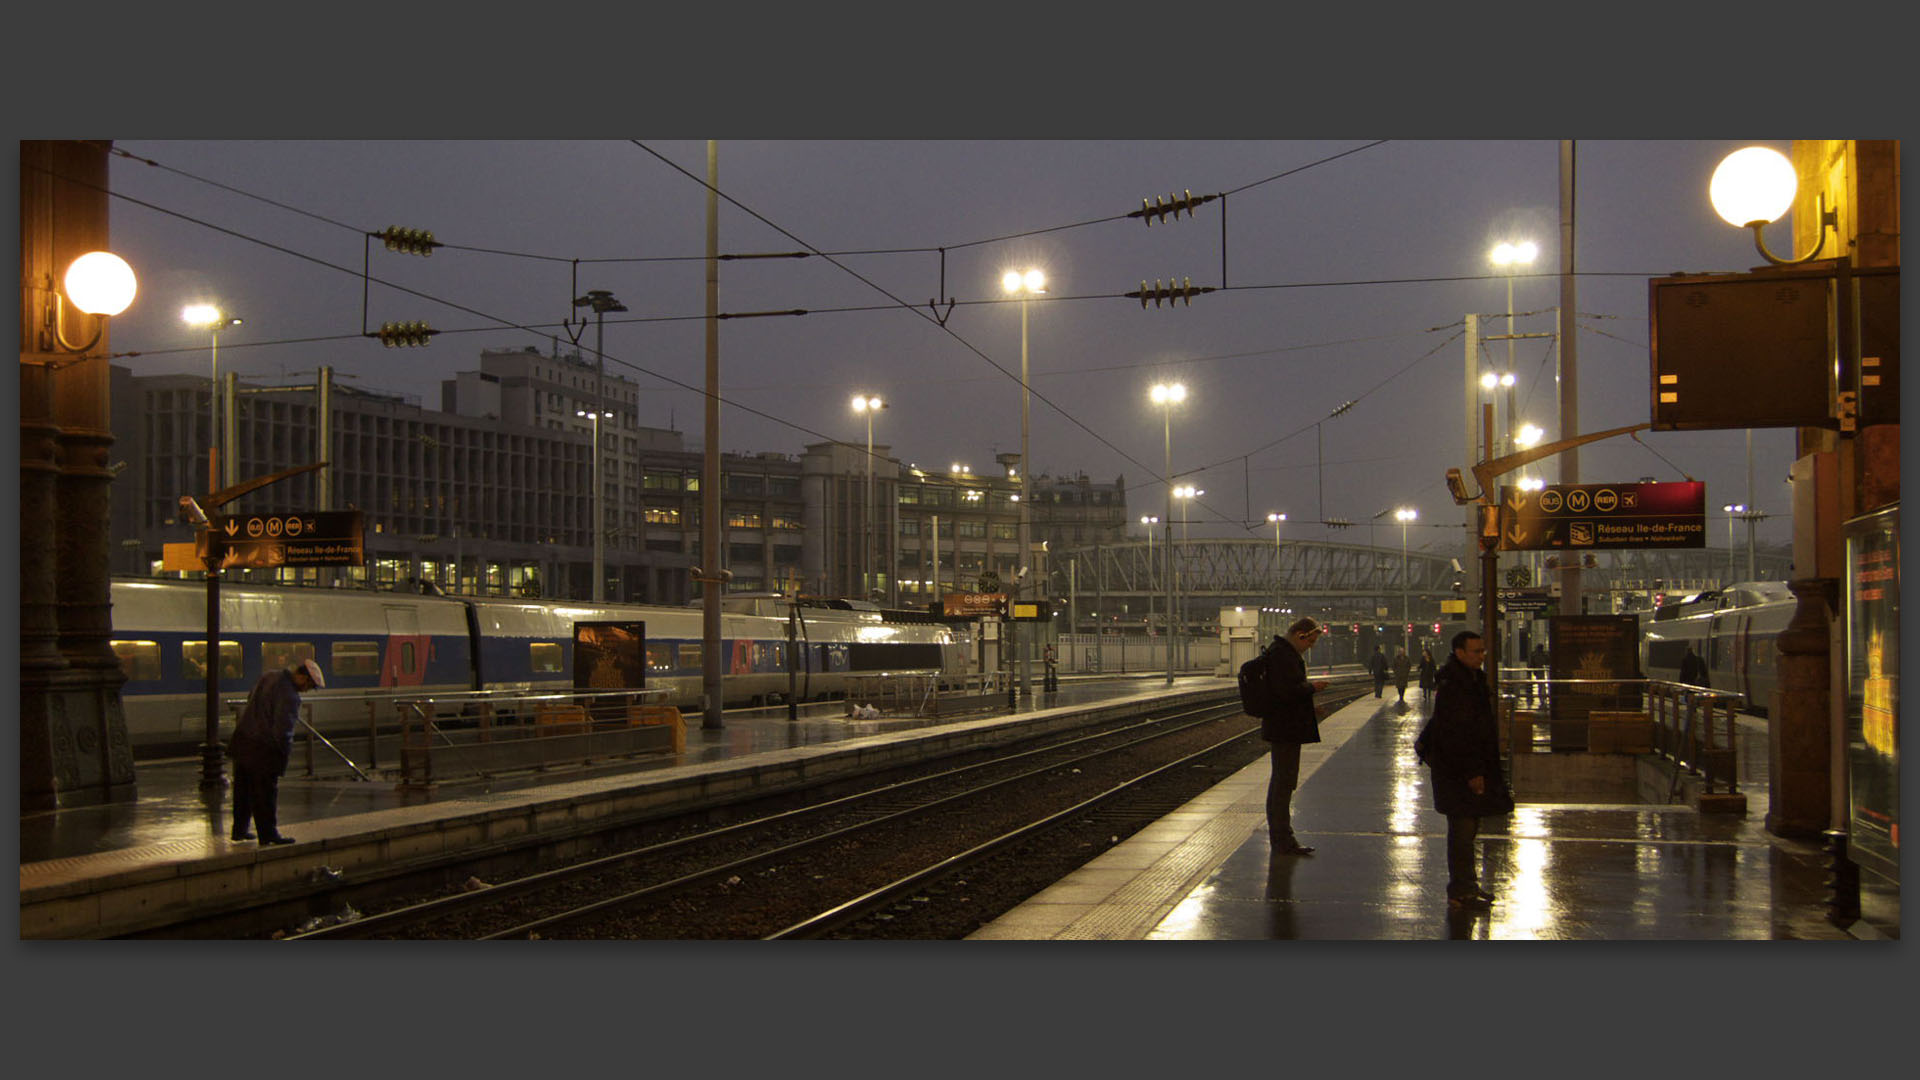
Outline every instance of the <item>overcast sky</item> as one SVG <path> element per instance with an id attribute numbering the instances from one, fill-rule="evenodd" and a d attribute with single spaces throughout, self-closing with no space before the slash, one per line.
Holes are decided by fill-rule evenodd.
<path id="1" fill-rule="evenodd" d="M 1360 540 L 1313 523 L 1323 515 L 1365 524 L 1380 510 L 1407 504 L 1452 529 L 1415 530 L 1411 544 L 1457 547 L 1460 516 L 1443 489 L 1444 470 L 1463 461 L 1464 315 L 1482 314 L 1482 334 L 1504 333 L 1508 283 L 1486 261 L 1496 241 L 1530 237 L 1542 248 L 1532 276 L 1514 281 L 1517 332 L 1551 332 L 1559 296 L 1559 145 L 1554 141 L 1337 141 L 718 142 L 721 253 L 819 252 L 825 256 L 721 263 L 718 303 L 723 314 L 807 309 L 808 315 L 726 319 L 720 326 L 724 450 L 796 453 L 825 437 L 862 443 L 866 428 L 847 403 L 855 389 L 887 398 L 873 437 L 906 462 L 992 470 L 994 454 L 1020 449 L 1020 305 L 1001 299 L 1002 270 L 1035 265 L 1048 273 L 1048 296 L 1029 305 L 1033 469 L 1126 483 L 1135 513 L 1159 512 L 1164 424 L 1147 388 L 1172 377 L 1190 394 L 1173 413 L 1173 473 L 1206 490 L 1191 535 L 1270 535 L 1267 512 L 1289 513 L 1288 537 Z M 246 319 L 221 339 L 221 367 L 261 381 L 299 378 L 328 363 L 358 387 L 409 394 L 437 408 L 440 380 L 476 367 L 481 349 L 566 344 L 573 295 L 607 288 L 631 310 L 606 319 L 607 368 L 638 379 L 640 423 L 685 431 L 690 447 L 704 444 L 706 146 L 703 142 L 179 141 L 119 140 L 112 170 L 112 240 L 141 276 L 138 300 L 112 327 L 117 361 L 140 373 L 207 371 L 206 335 L 180 323 L 182 305 L 213 301 Z M 1670 272 L 1745 271 L 1760 263 L 1749 234 L 1720 222 L 1705 195 L 1714 165 L 1745 141 L 1578 142 L 1576 239 L 1580 427 L 1589 432 L 1648 421 L 1648 278 Z M 1647 433 L 1582 449 L 1581 481 L 1706 480 L 1710 547 L 1727 543 L 1723 502 L 1753 502 L 1762 544 L 1789 538 L 1790 430 L 1756 430 L 1749 500 L 1745 432 Z M 1558 436 L 1551 337 L 1516 344 L 1517 413 Z M 445 246 L 424 260 L 375 249 L 363 284 L 364 233 L 392 225 L 430 229 Z M 1185 305 L 1146 309 L 1119 294 L 1174 277 L 1217 289 Z M 444 330 L 427 348 L 390 349 L 358 336 L 364 327 L 413 319 Z M 1124 215 L 1152 197 L 1226 195 L 1150 227 Z M 1505 368 L 1507 344 L 1487 342 L 1484 363 Z M 1775 249 L 1792 246 L 1785 222 L 1769 234 Z"/>

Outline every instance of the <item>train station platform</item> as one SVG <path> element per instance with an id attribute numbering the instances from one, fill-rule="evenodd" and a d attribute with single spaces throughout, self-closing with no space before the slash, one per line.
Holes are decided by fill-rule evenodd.
<path id="1" fill-rule="evenodd" d="M 1411 688 L 1403 710 L 1392 695 L 1364 697 L 1321 721 L 1322 743 L 1305 747 L 1293 815 L 1298 840 L 1317 849 L 1309 856 L 1276 856 L 1268 842 L 1264 805 L 1270 765 L 1263 758 L 1093 860 L 1079 871 L 972 934 L 974 940 L 1357 940 L 1490 939 L 1586 940 L 1877 939 L 1898 937 L 1898 910 L 1875 909 L 1845 931 L 1826 920 L 1825 859 L 1817 845 L 1773 837 L 1763 827 L 1767 804 L 1763 718 L 1743 718 L 1744 728 L 1760 727 L 1761 760 L 1742 774 L 1746 814 L 1704 813 L 1685 805 L 1523 802 L 1509 818 L 1482 821 L 1481 886 L 1499 897 L 1488 912 L 1450 912 L 1446 899 L 1445 818 L 1432 809 L 1428 773 L 1411 752 L 1427 703 Z"/>
<path id="2" fill-rule="evenodd" d="M 1169 698 L 1199 701 L 1233 693 L 1230 681 L 1203 675 L 1181 675 L 1169 689 L 1160 675 L 1135 677 L 1063 680 L 1059 690 L 1023 699 L 1018 710 L 997 709 L 956 718 L 897 717 L 857 721 L 838 714 L 788 720 L 781 709 L 727 714 L 720 730 L 703 729 L 698 714 L 688 716 L 684 750 L 624 758 L 595 765 L 507 774 L 411 791 L 379 780 L 304 780 L 291 770 L 280 786 L 279 823 L 297 843 L 273 847 L 229 840 L 230 786 L 203 792 L 199 758 L 140 763 L 136 768 L 136 800 L 27 814 L 19 822 L 22 938 L 107 936 L 136 930 L 184 907 L 216 906 L 241 894 L 293 890 L 317 873 L 357 873 L 535 833 L 590 828 L 597 817 L 646 812 L 883 764 L 899 763 L 993 739 L 1006 724 L 1067 724 L 1092 713 L 1141 712 Z"/>

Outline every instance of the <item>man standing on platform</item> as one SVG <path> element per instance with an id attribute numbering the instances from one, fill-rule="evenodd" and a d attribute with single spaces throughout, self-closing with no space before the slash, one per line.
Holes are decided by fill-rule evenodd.
<path id="1" fill-rule="evenodd" d="M 1447 817 L 1448 901 L 1454 910 L 1485 910 L 1495 897 L 1479 886 L 1476 843 L 1480 817 L 1509 813 L 1514 806 L 1502 773 L 1499 757 L 1497 727 L 1482 667 L 1487 645 L 1478 633 L 1464 630 L 1452 637 L 1453 656 L 1439 669 L 1433 714 L 1416 742 L 1416 752 L 1430 768 L 1435 809 Z"/>
<path id="2" fill-rule="evenodd" d="M 255 838 L 249 826 L 257 823 L 259 841 L 264 845 L 291 844 L 295 840 L 277 831 L 277 785 L 291 757 L 294 729 L 298 720 L 302 693 L 326 685 L 318 662 L 309 658 L 288 669 L 271 671 L 262 677 L 251 692 L 227 751 L 234 764 L 232 840 L 237 842 Z"/>
<path id="3" fill-rule="evenodd" d="M 1301 856 L 1310 855 L 1315 848 L 1298 843 L 1291 826 L 1291 797 L 1297 786 L 1302 744 L 1319 742 L 1318 719 L 1312 697 L 1321 685 L 1308 680 L 1304 654 L 1324 631 L 1314 619 L 1305 616 L 1291 625 L 1282 640 L 1276 640 L 1270 651 L 1273 660 L 1267 665 L 1267 684 L 1273 706 L 1261 724 L 1261 734 L 1271 745 L 1270 760 L 1271 772 L 1266 804 L 1270 840 L 1275 854 Z"/>
<path id="4" fill-rule="evenodd" d="M 1374 652 L 1368 663 L 1368 669 L 1373 678 L 1375 698 L 1381 698 L 1388 673 L 1388 662 L 1380 646 L 1376 645 Z"/>

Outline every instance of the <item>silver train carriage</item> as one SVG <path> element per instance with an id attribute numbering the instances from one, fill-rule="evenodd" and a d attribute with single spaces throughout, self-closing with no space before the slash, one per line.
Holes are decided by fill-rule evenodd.
<path id="1" fill-rule="evenodd" d="M 1742 582 L 1661 605 L 1646 625 L 1642 640 L 1641 667 L 1647 678 L 1678 681 L 1680 666 L 1689 645 L 1707 663 L 1709 688 L 1741 694 L 1745 700 L 1742 711 L 1765 716 L 1777 683 L 1777 636 L 1793 615 L 1795 599 L 1782 581 Z"/>
<path id="2" fill-rule="evenodd" d="M 689 710 L 701 702 L 703 687 L 703 614 L 700 608 L 474 597 L 351 589 L 298 588 L 222 583 L 219 695 L 242 698 L 263 673 L 313 657 L 323 666 L 328 687 L 305 695 L 321 732 L 364 733 L 368 726 L 367 696 L 402 691 L 425 695 L 466 690 L 596 689 L 640 686 L 671 691 L 666 702 Z M 791 605 L 775 597 L 726 597 L 721 629 L 725 705 L 777 703 L 788 693 L 789 610 L 797 646 L 792 683 L 801 701 L 844 695 L 849 676 L 882 671 L 959 675 L 969 670 L 973 646 L 968 632 L 914 612 L 883 611 L 870 605 Z M 128 679 L 121 691 L 130 740 L 141 757 L 190 752 L 205 736 L 206 590 L 202 582 L 115 579 L 112 584 L 112 646 Z M 222 708 L 222 739 L 231 733 L 232 709 Z M 382 726 L 392 722 L 392 709 L 379 709 Z"/>

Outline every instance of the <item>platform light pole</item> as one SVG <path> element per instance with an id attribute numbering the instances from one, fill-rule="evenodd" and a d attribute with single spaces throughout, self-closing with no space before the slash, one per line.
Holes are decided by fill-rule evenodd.
<path id="1" fill-rule="evenodd" d="M 1174 594 L 1171 534 L 1173 489 L 1171 462 L 1171 408 L 1186 398 L 1186 388 L 1180 383 L 1154 384 L 1150 391 L 1151 400 L 1162 407 L 1164 422 L 1165 447 L 1164 472 L 1167 482 L 1163 543 L 1166 573 L 1167 607 L 1167 664 L 1166 685 L 1170 687 L 1174 680 L 1172 637 Z"/>
<path id="2" fill-rule="evenodd" d="M 1412 649 L 1411 632 L 1408 628 L 1410 624 L 1410 608 L 1409 597 L 1410 581 L 1407 545 L 1407 530 L 1410 523 L 1417 518 L 1417 510 L 1403 507 L 1396 510 L 1395 516 L 1402 526 L 1402 551 L 1403 645 L 1410 657 Z"/>
<path id="3" fill-rule="evenodd" d="M 601 461 L 598 453 L 600 424 L 603 418 L 612 414 L 602 411 L 576 410 L 576 417 L 589 419 L 592 424 L 594 453 L 591 474 L 592 495 L 591 502 L 591 514 L 593 521 L 592 548 L 593 556 L 591 598 L 596 604 L 604 601 L 604 545 L 603 490 L 601 476 Z"/>
<path id="4" fill-rule="evenodd" d="M 1281 526 L 1287 519 L 1286 513 L 1270 512 L 1267 516 L 1267 520 L 1274 525 L 1275 539 L 1275 590 L 1276 602 L 1280 597 L 1280 591 L 1281 577 L 1280 573 L 1281 557 Z"/>
<path id="5" fill-rule="evenodd" d="M 1021 323 L 1021 435 L 1018 533 L 1019 553 L 1015 567 L 1014 598 L 1020 597 L 1023 583 L 1030 575 L 1022 573 L 1031 557 L 1031 540 L 1029 416 L 1030 406 L 1028 314 L 1030 298 L 1046 293 L 1045 273 L 1036 268 L 1006 271 L 1002 278 L 1003 292 L 1020 297 Z M 1023 696 L 1031 695 L 1031 656 L 1017 622 L 1009 620 L 1009 628 L 1015 649 L 1021 660 L 1020 691 Z"/>
<path id="6" fill-rule="evenodd" d="M 227 314 L 211 304 L 192 304 L 182 310 L 182 319 L 187 324 L 208 331 L 210 344 L 210 451 L 208 487 L 209 492 L 222 489 L 221 475 L 227 476 L 229 485 L 235 473 L 228 455 L 229 447 L 225 446 L 220 425 L 220 395 L 218 365 L 218 342 L 221 331 L 230 327 L 242 325 L 243 319 Z"/>
<path id="7" fill-rule="evenodd" d="M 861 599 L 870 601 L 874 590 L 872 561 L 874 502 L 873 418 L 876 413 L 888 405 L 879 396 L 864 394 L 854 395 L 851 404 L 855 412 L 863 414 L 866 422 L 866 477 L 862 537 L 862 578 Z"/>
<path id="8" fill-rule="evenodd" d="M 1183 558 L 1188 549 L 1188 529 L 1190 521 L 1191 501 L 1205 493 L 1204 489 L 1199 489 L 1191 485 L 1182 485 L 1174 489 L 1173 496 L 1182 501 L 1181 516 L 1182 531 L 1180 548 Z M 1191 666 L 1189 637 L 1182 633 L 1182 665 Z M 1182 616 L 1181 621 L 1184 631 L 1184 608 L 1186 601 L 1186 592 L 1184 588 L 1176 589 L 1176 594 L 1181 597 Z"/>
<path id="9" fill-rule="evenodd" d="M 589 290 L 586 295 L 573 300 L 575 308 L 589 307 L 596 315 L 596 362 L 595 399 L 592 414 L 580 411 L 579 415 L 593 415 L 594 501 L 595 526 L 593 600 L 600 603 L 604 597 L 604 557 L 603 538 L 607 528 L 602 512 L 600 484 L 600 461 L 602 454 L 600 435 L 600 418 L 613 415 L 606 410 L 604 388 L 604 314 L 608 312 L 624 312 L 629 310 L 607 290 Z"/>

